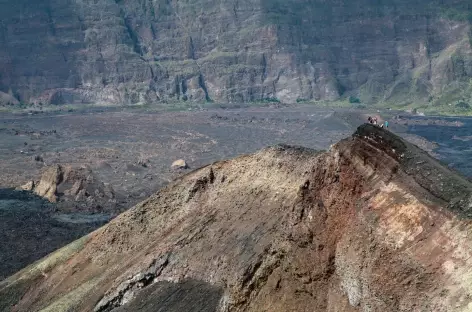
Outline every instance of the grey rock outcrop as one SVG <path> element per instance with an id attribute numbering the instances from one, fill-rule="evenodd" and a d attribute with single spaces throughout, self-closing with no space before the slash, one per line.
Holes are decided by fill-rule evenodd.
<path id="1" fill-rule="evenodd" d="M 46 199 L 51 202 L 57 202 L 57 187 L 63 180 L 63 167 L 59 165 L 55 165 L 50 167 L 44 172 L 38 185 L 34 190 L 35 194 L 45 198 Z"/>
<path id="2" fill-rule="evenodd" d="M 70 211 L 93 212 L 113 212 L 116 207 L 116 196 L 112 187 L 104 183 L 97 178 L 90 168 L 86 167 L 75 168 L 70 166 L 53 165 L 45 170 L 38 185 L 37 186 L 28 184 L 21 187 L 24 189 L 30 187 L 35 193 L 51 202 L 59 202 L 57 206 L 59 210 Z"/>
<path id="3" fill-rule="evenodd" d="M 35 186 L 35 185 L 34 181 L 30 181 L 21 186 L 16 189 L 20 190 L 29 191 L 33 191 Z"/>

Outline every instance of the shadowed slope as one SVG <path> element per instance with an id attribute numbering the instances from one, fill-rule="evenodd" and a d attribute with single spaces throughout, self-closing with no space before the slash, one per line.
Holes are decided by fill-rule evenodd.
<path id="1" fill-rule="evenodd" d="M 63 222 L 54 215 L 54 207 L 49 205 L 45 200 L 28 192 L 9 189 L 0 188 L 0 281 L 17 271 L 49 254 L 51 252 L 103 225 L 106 220 L 81 224 L 68 222 Z"/>
<path id="2" fill-rule="evenodd" d="M 7 311 L 13 302 L 12 311 L 148 311 L 151 305 L 155 310 L 180 311 L 193 296 L 189 288 L 197 287 L 208 301 L 199 311 L 468 311 L 472 301 L 468 294 L 472 291 L 470 221 L 459 218 L 469 213 L 459 201 L 471 190 L 471 182 L 445 168 L 417 148 L 386 131 L 369 125 L 363 125 L 353 136 L 333 146 L 328 152 L 320 153 L 300 147 L 278 146 L 265 149 L 258 153 L 211 165 L 188 174 L 95 232 L 16 274 L 0 284 L 0 307 Z M 445 208 L 454 203 L 464 213 L 459 215 Z"/>

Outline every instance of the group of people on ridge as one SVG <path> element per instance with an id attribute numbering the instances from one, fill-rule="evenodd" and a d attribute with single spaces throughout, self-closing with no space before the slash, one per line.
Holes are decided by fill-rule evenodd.
<path id="1" fill-rule="evenodd" d="M 368 116 L 368 121 L 369 123 L 374 125 L 378 125 L 378 122 L 377 117 L 374 117 Z M 388 121 L 386 121 L 379 126 L 382 128 L 388 128 Z"/>

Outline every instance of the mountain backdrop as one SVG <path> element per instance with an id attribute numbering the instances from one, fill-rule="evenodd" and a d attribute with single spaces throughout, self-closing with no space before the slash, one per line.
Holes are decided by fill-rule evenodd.
<path id="1" fill-rule="evenodd" d="M 461 0 L 218 0 L 0 0 L 0 101 L 4 104 L 26 103 L 63 104 L 88 103 L 129 104 L 180 101 L 200 102 L 205 101 L 225 102 L 280 101 L 289 103 L 323 100 L 329 101 L 350 99 L 354 102 L 440 105 L 472 102 L 471 2 Z"/>

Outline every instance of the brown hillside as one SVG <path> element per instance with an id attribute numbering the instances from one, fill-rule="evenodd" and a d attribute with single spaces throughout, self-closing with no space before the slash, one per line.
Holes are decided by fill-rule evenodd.
<path id="1" fill-rule="evenodd" d="M 268 148 L 258 153 L 211 165 L 190 173 L 93 233 L 53 254 L 0 283 L 0 310 L 13 311 L 303 311 L 472 311 L 472 269 L 472 227 L 468 218 L 472 183 L 445 168 L 422 151 L 385 130 L 364 124 L 351 138 L 342 141 L 323 153 L 299 147 L 279 146 Z"/>

